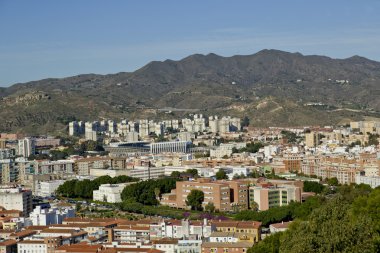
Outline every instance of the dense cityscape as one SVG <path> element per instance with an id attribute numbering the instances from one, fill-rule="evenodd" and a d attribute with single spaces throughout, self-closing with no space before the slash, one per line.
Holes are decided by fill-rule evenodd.
<path id="1" fill-rule="evenodd" d="M 38 0 L 0 0 L 0 253 L 380 253 L 380 28 L 380 1 L 331 0 L 307 1 L 246 0 L 228 1 L 70 0 L 60 1 Z"/>
<path id="2" fill-rule="evenodd" d="M 368 190 L 380 186 L 379 161 L 379 145 L 380 121 L 355 122 L 342 126 L 283 128 L 278 127 L 260 128 L 250 127 L 250 120 L 224 116 L 206 116 L 192 113 L 188 118 L 155 122 L 151 120 L 105 120 L 89 122 L 69 122 L 66 136 L 28 136 L 18 133 L 2 133 L 0 141 L 0 157 L 1 181 L 0 198 L 2 231 L 0 246 L 4 252 L 80 252 L 153 252 L 246 252 L 267 237 L 271 238 L 277 233 L 287 230 L 293 219 L 298 217 L 292 212 L 305 206 L 313 207 L 315 201 L 337 194 L 338 189 L 343 186 L 368 185 Z"/>

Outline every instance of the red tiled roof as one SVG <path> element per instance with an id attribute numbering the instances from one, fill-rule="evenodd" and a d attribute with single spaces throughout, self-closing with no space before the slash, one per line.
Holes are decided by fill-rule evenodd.
<path id="1" fill-rule="evenodd" d="M 17 241 L 15 240 L 5 240 L 7 241 L 0 242 L 0 246 L 7 246 L 17 244 Z"/>

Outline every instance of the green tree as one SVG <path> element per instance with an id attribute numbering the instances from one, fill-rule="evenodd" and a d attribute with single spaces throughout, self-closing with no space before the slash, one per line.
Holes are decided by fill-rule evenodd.
<path id="1" fill-rule="evenodd" d="M 196 169 L 187 169 L 186 172 L 187 173 L 191 174 L 194 178 L 198 177 L 198 170 Z"/>
<path id="2" fill-rule="evenodd" d="M 228 178 L 228 177 L 226 173 L 223 169 L 219 169 L 219 170 L 216 174 L 216 176 L 215 174 L 217 180 L 229 179 Z"/>
<path id="3" fill-rule="evenodd" d="M 160 190 L 160 194 L 168 193 L 176 187 L 176 181 L 179 179 L 173 178 L 163 178 L 161 179 L 149 180 L 138 182 L 134 184 L 126 186 L 122 192 L 121 197 L 123 201 L 128 200 L 133 200 L 139 203 L 146 205 L 157 205 L 158 203 L 155 192 L 156 188 Z"/>
<path id="4" fill-rule="evenodd" d="M 203 191 L 193 189 L 187 197 L 186 204 L 187 206 L 191 206 L 191 209 L 194 210 L 202 210 L 202 203 L 204 200 L 204 195 Z"/>
<path id="5" fill-rule="evenodd" d="M 174 171 L 171 173 L 171 177 L 175 178 L 179 178 L 181 175 L 182 174 L 178 171 Z"/>
<path id="6" fill-rule="evenodd" d="M 276 233 L 266 237 L 264 240 L 257 244 L 253 244 L 255 245 L 246 252 L 248 253 L 279 253 L 280 243 L 280 237 L 282 236 L 283 232 L 278 232 Z"/>
<path id="7" fill-rule="evenodd" d="M 56 194 L 65 197 L 70 197 L 68 198 L 76 197 L 75 192 L 75 186 L 78 181 L 76 180 L 71 180 L 64 182 L 64 184 L 60 185 L 56 191 Z"/>
<path id="8" fill-rule="evenodd" d="M 378 138 L 379 140 L 379 134 L 373 134 L 369 133 L 368 135 L 369 137 L 368 146 L 373 145 L 377 146 L 379 143 Z"/>
<path id="9" fill-rule="evenodd" d="M 338 186 L 339 184 L 338 179 L 335 177 L 331 177 L 333 178 L 329 178 L 327 181 L 328 185 L 333 186 Z"/>
<path id="10" fill-rule="evenodd" d="M 205 211 L 209 213 L 213 213 L 215 210 L 215 206 L 213 202 L 208 202 L 205 207 Z"/>
<path id="11" fill-rule="evenodd" d="M 313 192 L 319 194 L 317 193 L 322 193 L 325 187 L 321 184 L 317 182 L 307 181 L 305 181 L 304 184 L 303 191 L 306 192 Z"/>

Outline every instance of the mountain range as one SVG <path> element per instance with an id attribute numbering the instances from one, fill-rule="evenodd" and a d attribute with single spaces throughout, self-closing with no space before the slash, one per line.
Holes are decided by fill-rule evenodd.
<path id="1" fill-rule="evenodd" d="M 0 131 L 23 131 L 30 134 L 40 133 L 66 133 L 67 123 L 72 120 L 99 120 L 107 118 L 118 120 L 123 118 L 132 119 L 148 118 L 153 119 L 180 118 L 192 113 L 201 113 L 207 116 L 214 115 L 248 116 L 252 126 L 262 127 L 267 126 L 335 125 L 344 124 L 352 120 L 359 120 L 369 117 L 380 117 L 380 63 L 358 56 L 342 59 L 334 59 L 324 56 L 310 55 L 306 56 L 299 53 L 292 53 L 276 50 L 263 50 L 251 55 L 237 55 L 230 57 L 224 57 L 213 54 L 204 55 L 194 54 L 178 61 L 168 60 L 151 62 L 136 71 L 105 75 L 87 74 L 64 78 L 52 78 L 16 84 L 6 88 L 0 88 Z"/>

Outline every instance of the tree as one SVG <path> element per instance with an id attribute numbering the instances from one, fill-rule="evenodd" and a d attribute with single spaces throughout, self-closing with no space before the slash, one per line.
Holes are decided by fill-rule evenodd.
<path id="1" fill-rule="evenodd" d="M 331 178 L 330 177 L 327 181 L 328 185 L 333 186 L 338 186 L 339 184 L 338 179 L 335 177 Z"/>
<path id="2" fill-rule="evenodd" d="M 256 211 L 258 211 L 259 207 L 258 203 L 253 201 L 253 203 L 250 203 L 250 206 L 251 210 Z"/>
<path id="3" fill-rule="evenodd" d="M 246 252 L 248 253 L 277 253 L 279 252 L 280 244 L 280 238 L 283 232 L 278 232 L 276 233 L 266 237 L 264 240 L 257 244 L 253 244 L 255 245 Z"/>
<path id="4" fill-rule="evenodd" d="M 191 206 L 191 209 L 194 210 L 202 210 L 202 203 L 204 200 L 204 195 L 203 191 L 193 189 L 187 197 L 186 204 L 187 206 Z"/>
<path id="5" fill-rule="evenodd" d="M 307 181 L 305 181 L 304 184 L 303 191 L 306 192 L 312 192 L 317 193 L 317 194 L 322 192 L 323 191 L 325 187 L 321 184 L 317 182 Z"/>
<path id="6" fill-rule="evenodd" d="M 175 178 L 179 178 L 181 175 L 182 174 L 178 171 L 174 171 L 171 173 L 171 177 Z"/>
<path id="7" fill-rule="evenodd" d="M 377 146 L 379 144 L 378 137 L 379 139 L 379 134 L 373 134 L 369 133 L 368 135 L 369 137 L 368 146 L 373 145 Z"/>
<path id="8" fill-rule="evenodd" d="M 211 213 L 213 213 L 215 210 L 215 204 L 214 206 L 213 202 L 208 202 L 206 206 L 205 207 L 205 211 Z"/>
<path id="9" fill-rule="evenodd" d="M 198 177 L 198 170 L 196 169 L 187 169 L 186 172 L 187 173 L 191 174 L 194 178 L 197 177 Z"/>
<path id="10" fill-rule="evenodd" d="M 123 201 L 132 199 L 136 202 L 146 205 L 157 205 L 158 201 L 156 197 L 157 190 L 155 193 L 155 189 L 160 189 L 160 194 L 168 193 L 176 187 L 176 181 L 179 179 L 173 178 L 161 178 L 163 179 L 148 180 L 129 185 L 125 187 L 121 194 L 121 197 Z"/>
<path id="11" fill-rule="evenodd" d="M 219 169 L 219 170 L 216 174 L 216 179 L 219 180 L 228 179 L 228 177 L 226 173 L 223 169 Z"/>
<path id="12" fill-rule="evenodd" d="M 249 126 L 250 122 L 249 118 L 246 116 L 245 116 L 242 121 L 241 125 L 242 127 L 246 127 Z"/>

